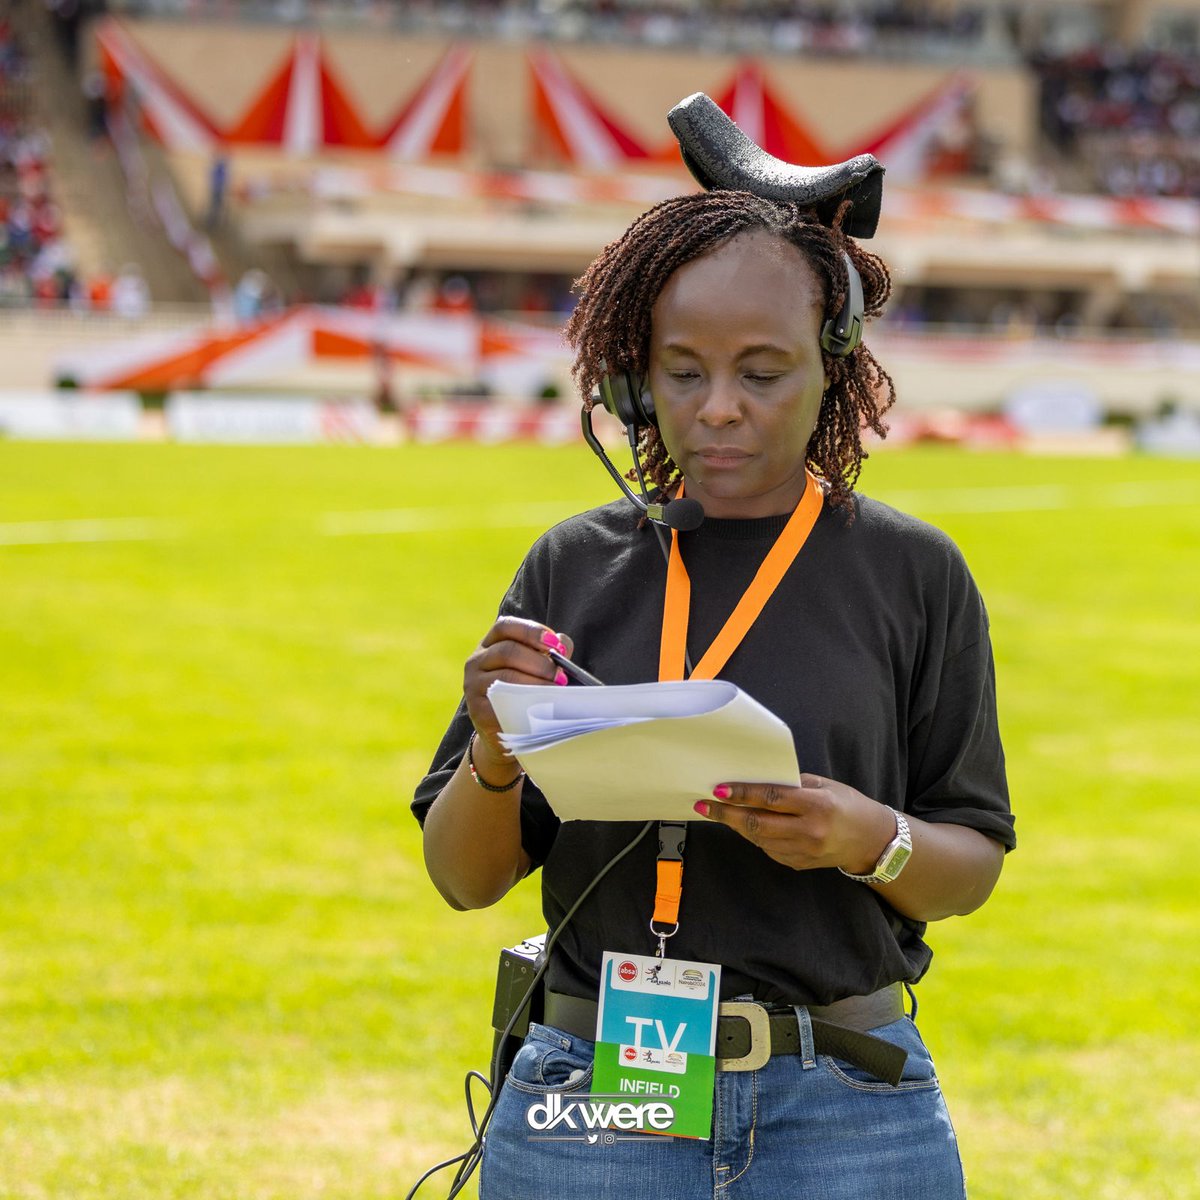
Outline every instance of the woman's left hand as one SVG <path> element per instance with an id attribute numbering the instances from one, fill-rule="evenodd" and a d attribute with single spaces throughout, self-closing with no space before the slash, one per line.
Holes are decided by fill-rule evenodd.
<path id="1" fill-rule="evenodd" d="M 857 874 L 869 874 L 897 830 L 893 811 L 846 784 L 804 773 L 799 787 L 757 783 L 725 783 L 714 789 L 714 799 L 696 804 L 696 811 L 714 822 L 726 825 L 759 847 L 771 858 L 796 870 L 839 867 Z"/>

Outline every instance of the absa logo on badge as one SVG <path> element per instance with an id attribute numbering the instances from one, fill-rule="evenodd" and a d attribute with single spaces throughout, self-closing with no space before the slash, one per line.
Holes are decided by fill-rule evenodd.
<path id="1" fill-rule="evenodd" d="M 636 1049 L 631 1046 L 626 1046 L 623 1052 L 624 1059 L 631 1061 L 636 1058 Z"/>
<path id="2" fill-rule="evenodd" d="M 617 971 L 621 979 L 627 982 L 632 982 L 637 978 L 638 972 L 636 965 L 629 961 L 624 961 L 618 965 Z"/>

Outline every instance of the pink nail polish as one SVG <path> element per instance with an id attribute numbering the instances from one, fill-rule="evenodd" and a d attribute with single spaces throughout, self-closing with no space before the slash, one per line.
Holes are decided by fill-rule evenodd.
<path id="1" fill-rule="evenodd" d="M 694 805 L 694 810 L 702 816 L 707 817 L 709 814 L 710 809 L 708 803 L 704 801 L 697 801 Z"/>
<path id="2" fill-rule="evenodd" d="M 550 631 L 543 632 L 541 639 L 544 644 L 552 648 L 561 650 L 561 643 L 556 634 Z"/>
<path id="3" fill-rule="evenodd" d="M 727 785 L 722 784 L 713 788 L 713 796 L 719 800 L 727 800 L 731 795 L 731 788 Z"/>
<path id="4" fill-rule="evenodd" d="M 564 686 L 568 684 L 568 678 L 566 674 L 562 669 L 558 669 L 554 678 L 555 685 Z"/>

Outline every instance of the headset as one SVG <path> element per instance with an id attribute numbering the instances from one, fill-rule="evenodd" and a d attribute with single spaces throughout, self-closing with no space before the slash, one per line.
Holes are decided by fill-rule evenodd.
<path id="1" fill-rule="evenodd" d="M 865 313 L 864 291 L 860 274 L 847 253 L 842 250 L 841 255 L 847 276 L 845 299 L 839 312 L 824 322 L 820 336 L 820 345 L 823 351 L 840 359 L 849 356 L 861 343 Z M 630 371 L 619 371 L 604 377 L 599 383 L 599 398 L 604 408 L 626 427 L 658 426 L 653 399 L 646 381 Z"/>
<path id="2" fill-rule="evenodd" d="M 658 426 L 653 397 L 646 380 L 633 371 L 623 370 L 604 375 L 599 382 L 597 399 L 625 428 L 641 493 L 636 495 L 612 462 L 593 431 L 590 406 L 585 405 L 581 412 L 581 426 L 585 442 L 602 463 L 623 494 L 643 515 L 650 524 L 667 554 L 663 531 L 667 528 L 683 531 L 697 528 L 704 519 L 703 508 L 691 498 L 654 502 L 648 493 L 638 452 L 638 437 L 640 429 Z M 819 341 L 822 350 L 836 358 L 848 357 L 861 343 L 865 313 L 865 304 L 862 280 L 848 253 L 842 251 L 841 256 L 846 272 L 845 298 L 838 313 L 824 321 Z"/>

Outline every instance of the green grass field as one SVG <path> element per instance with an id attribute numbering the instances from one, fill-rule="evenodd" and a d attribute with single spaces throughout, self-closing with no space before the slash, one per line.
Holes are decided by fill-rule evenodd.
<path id="1" fill-rule="evenodd" d="M 451 913 L 428 884 L 407 803 L 456 700 L 463 659 L 485 628 L 524 548 L 553 517 L 611 498 L 605 478 L 582 448 L 214 448 L 0 444 L 0 1198 L 287 1200 L 400 1197 L 423 1167 L 466 1146 L 462 1073 L 485 1062 L 496 949 L 539 926 L 535 883 L 485 913 Z M 920 990 L 922 1027 L 939 1060 L 975 1200 L 1163 1200 L 1198 1196 L 1197 855 L 1200 838 L 1200 464 L 1139 459 L 1073 460 L 927 451 L 877 453 L 862 486 L 945 527 L 961 544 L 989 601 L 1020 846 L 988 907 L 930 931 L 938 959 Z M 134 518 L 143 525 L 81 524 Z"/>

